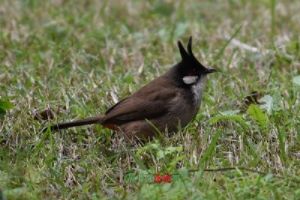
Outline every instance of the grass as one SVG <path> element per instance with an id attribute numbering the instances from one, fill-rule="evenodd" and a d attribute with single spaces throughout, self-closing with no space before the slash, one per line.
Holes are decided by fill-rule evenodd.
<path id="1" fill-rule="evenodd" d="M 211 199 L 300 199 L 300 102 L 299 76 L 300 72 L 299 1 L 294 0 L 282 1 L 240 1 L 236 0 L 220 1 L 141 1 L 79 1 L 55 0 L 49 1 L 27 0 L 0 0 L 0 7 L 0 199 Z M 51 123 L 101 114 L 118 99 L 123 98 L 164 72 L 180 59 L 176 43 L 177 39 L 186 42 L 191 34 L 194 38 L 194 52 L 203 63 L 217 67 L 221 72 L 210 76 L 200 110 L 195 120 L 181 131 L 167 138 L 159 138 L 143 146 L 133 146 L 116 142 L 111 132 L 98 126 L 94 126 L 72 129 L 58 133 L 41 133 L 40 129 Z M 151 181 L 155 174 L 173 174 L 172 183 L 156 184 Z M 54 120 L 35 120 L 36 114 L 46 109 L 53 111 Z M 218 168 L 234 168 L 221 171 L 204 171 Z M 257 95 L 250 96 L 254 90 Z M 255 170 L 249 172 L 243 168 Z"/>

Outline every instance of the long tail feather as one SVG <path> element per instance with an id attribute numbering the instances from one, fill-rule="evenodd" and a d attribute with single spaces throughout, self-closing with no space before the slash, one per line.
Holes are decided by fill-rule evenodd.
<path id="1" fill-rule="evenodd" d="M 68 128 L 73 127 L 86 125 L 99 123 L 100 124 L 102 123 L 103 119 L 102 115 L 97 117 L 92 117 L 80 120 L 77 120 L 69 122 L 61 123 L 52 125 L 50 128 L 51 131 L 54 131 Z M 42 131 L 44 132 L 48 130 L 48 127 L 47 127 Z"/>

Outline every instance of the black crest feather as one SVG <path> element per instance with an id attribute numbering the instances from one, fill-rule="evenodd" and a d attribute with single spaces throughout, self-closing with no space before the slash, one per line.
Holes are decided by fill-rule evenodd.
<path id="1" fill-rule="evenodd" d="M 192 36 L 190 36 L 187 47 L 188 53 L 192 56 L 193 56 L 192 47 Z"/>
<path id="2" fill-rule="evenodd" d="M 180 41 L 178 41 L 178 44 L 177 42 L 179 50 L 182 58 L 182 60 L 186 60 L 189 56 L 185 49 Z"/>

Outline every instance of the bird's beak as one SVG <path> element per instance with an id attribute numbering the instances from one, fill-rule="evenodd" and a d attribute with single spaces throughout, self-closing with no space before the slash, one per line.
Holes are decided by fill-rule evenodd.
<path id="1" fill-rule="evenodd" d="M 217 70 L 213 68 L 207 68 L 206 71 L 207 74 L 217 72 Z"/>

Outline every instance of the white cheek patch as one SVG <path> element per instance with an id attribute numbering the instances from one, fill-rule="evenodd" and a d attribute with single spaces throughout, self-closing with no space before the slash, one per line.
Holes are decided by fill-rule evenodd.
<path id="1" fill-rule="evenodd" d="M 183 82 L 186 84 L 192 84 L 196 82 L 198 78 L 198 76 L 187 76 L 183 77 Z"/>

